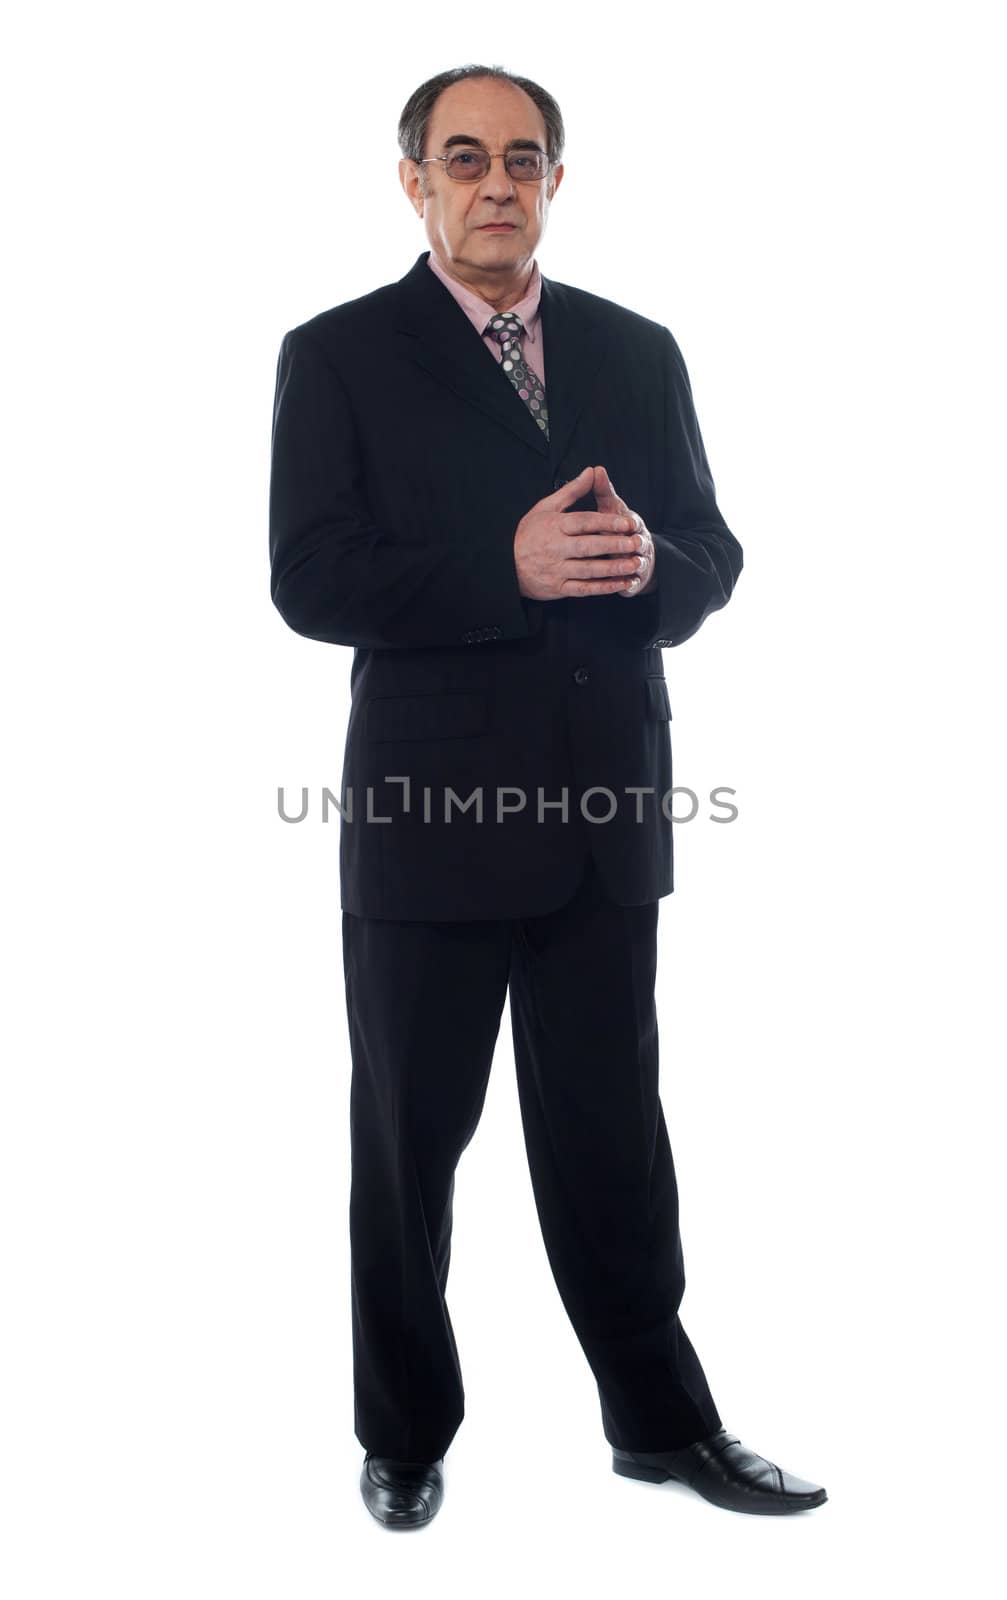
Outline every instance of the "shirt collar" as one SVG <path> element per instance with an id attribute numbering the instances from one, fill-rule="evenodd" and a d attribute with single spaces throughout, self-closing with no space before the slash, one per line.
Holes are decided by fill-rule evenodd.
<path id="1" fill-rule="evenodd" d="M 441 280 L 453 295 L 479 333 L 484 334 L 487 323 L 492 317 L 498 314 L 497 310 L 473 290 L 447 273 L 431 248 L 428 257 L 428 265 Z M 524 328 L 534 336 L 539 310 L 541 291 L 541 272 L 535 259 L 526 294 L 513 306 L 508 308 L 509 312 L 520 317 Z"/>

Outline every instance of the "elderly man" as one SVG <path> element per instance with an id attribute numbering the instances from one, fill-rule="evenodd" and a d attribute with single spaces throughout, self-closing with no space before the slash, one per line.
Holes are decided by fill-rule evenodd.
<path id="1" fill-rule="evenodd" d="M 826 1492 L 749 1450 L 723 1426 L 702 1367 L 678 1315 L 684 1287 L 675 1169 L 659 1095 L 655 991 L 658 900 L 672 891 L 670 704 L 660 648 L 681 645 L 732 596 L 743 553 L 719 511 L 682 356 L 668 329 L 611 301 L 542 276 L 534 255 L 562 177 L 563 123 L 556 101 L 537 84 L 494 67 L 469 66 L 442 73 L 413 92 L 400 117 L 400 180 L 430 245 L 404 277 L 298 324 L 282 339 L 276 380 L 270 497 L 271 596 L 287 624 L 309 638 L 354 648 L 341 803 L 340 864 L 344 975 L 352 1061 L 350 1226 L 355 1432 L 365 1451 L 360 1483 L 365 1506 L 389 1529 L 429 1523 L 443 1501 L 443 1458 L 464 1413 L 462 1376 L 446 1300 L 456 1165 L 479 1122 L 505 998 L 509 996 L 520 1105 L 535 1202 L 557 1288 L 598 1385 L 602 1424 L 618 1474 L 650 1482 L 680 1480 L 720 1507 L 780 1514 L 822 1504 Z"/>

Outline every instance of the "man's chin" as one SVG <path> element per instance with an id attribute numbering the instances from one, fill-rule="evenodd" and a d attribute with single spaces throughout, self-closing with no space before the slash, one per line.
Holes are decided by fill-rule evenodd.
<path id="1" fill-rule="evenodd" d="M 523 259 L 530 260 L 532 253 L 523 230 L 518 229 L 511 234 L 495 234 L 481 235 L 481 230 L 474 230 L 469 238 L 474 241 L 472 252 L 487 270 L 492 270 L 497 265 L 511 269 Z"/>

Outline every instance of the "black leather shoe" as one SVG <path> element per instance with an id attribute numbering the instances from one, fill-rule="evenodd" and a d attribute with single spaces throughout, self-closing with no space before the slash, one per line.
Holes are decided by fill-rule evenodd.
<path id="1" fill-rule="evenodd" d="M 433 1462 L 405 1462 L 366 1452 L 359 1482 L 366 1507 L 378 1521 L 388 1528 L 410 1528 L 424 1525 L 431 1521 L 442 1503 L 443 1495 L 442 1457 Z"/>
<path id="2" fill-rule="evenodd" d="M 721 1428 L 705 1439 L 673 1451 L 652 1453 L 632 1452 L 613 1448 L 613 1469 L 618 1474 L 657 1484 L 672 1479 L 686 1484 L 713 1504 L 737 1511 L 770 1514 L 788 1513 L 818 1506 L 828 1499 L 825 1489 L 781 1469 L 776 1464 L 745 1448 L 736 1436 Z"/>

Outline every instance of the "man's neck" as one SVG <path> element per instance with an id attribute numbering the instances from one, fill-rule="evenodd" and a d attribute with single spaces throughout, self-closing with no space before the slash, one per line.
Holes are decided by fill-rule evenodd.
<path id="1" fill-rule="evenodd" d="M 498 273 L 488 277 L 477 275 L 475 279 L 468 278 L 452 264 L 446 263 L 438 253 L 434 252 L 435 258 L 445 273 L 483 299 L 497 311 L 506 311 L 523 299 L 528 291 L 535 268 L 534 258 L 523 268 L 519 278 L 502 279 Z"/>

